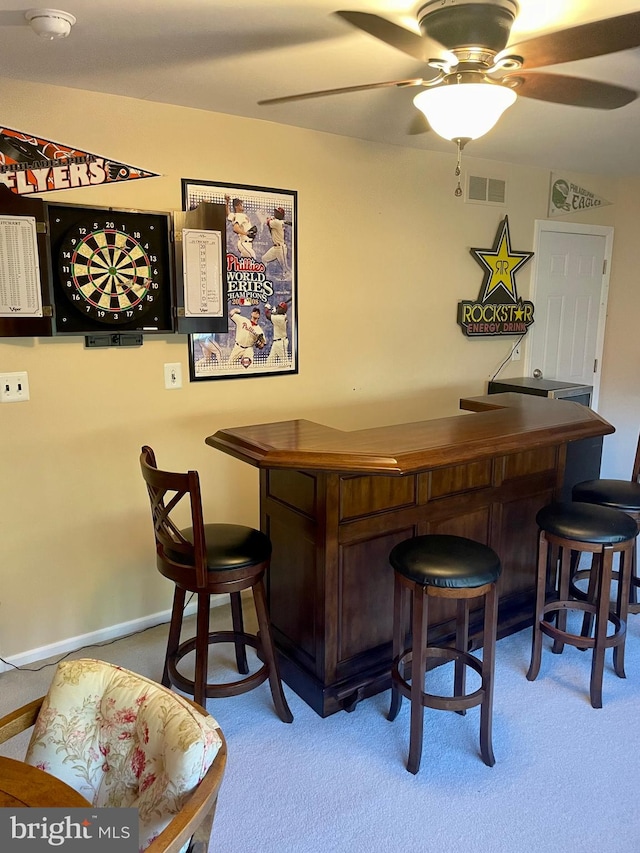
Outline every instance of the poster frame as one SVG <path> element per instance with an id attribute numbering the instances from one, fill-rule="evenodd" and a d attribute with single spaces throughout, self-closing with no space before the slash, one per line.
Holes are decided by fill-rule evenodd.
<path id="1" fill-rule="evenodd" d="M 297 298 L 297 191 L 237 183 L 182 179 L 182 198 L 184 211 L 194 210 L 202 202 L 225 205 L 226 221 L 226 259 L 228 318 L 228 331 L 188 335 L 189 372 L 191 381 L 200 381 L 294 374 L 299 372 Z M 250 228 L 256 230 L 252 238 L 249 233 Z"/>

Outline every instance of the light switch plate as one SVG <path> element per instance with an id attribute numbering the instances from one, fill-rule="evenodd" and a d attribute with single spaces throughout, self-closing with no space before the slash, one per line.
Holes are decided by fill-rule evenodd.
<path id="1" fill-rule="evenodd" d="M 179 363 L 166 363 L 164 366 L 164 374 L 165 388 L 169 390 L 177 389 L 182 387 L 182 365 Z"/>
<path id="2" fill-rule="evenodd" d="M 24 402 L 30 399 L 29 391 L 28 376 L 27 372 L 10 373 L 0 374 L 0 402 L 4 403 L 15 402 Z"/>

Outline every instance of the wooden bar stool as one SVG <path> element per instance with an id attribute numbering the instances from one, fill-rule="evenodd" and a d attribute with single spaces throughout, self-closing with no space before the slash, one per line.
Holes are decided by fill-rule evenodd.
<path id="1" fill-rule="evenodd" d="M 173 604 L 162 683 L 165 687 L 172 686 L 192 695 L 197 703 L 204 706 L 207 698 L 227 697 L 247 692 L 268 680 L 276 712 L 284 722 L 291 723 L 293 718 L 282 689 L 266 602 L 264 579 L 271 558 L 271 541 L 261 531 L 241 525 L 227 524 L 204 524 L 198 472 L 175 473 L 158 470 L 153 449 L 144 445 L 140 457 L 140 466 L 149 494 L 156 545 L 156 561 L 159 572 L 175 584 Z M 246 677 L 234 681 L 218 683 L 208 683 L 209 645 L 233 642 L 238 673 Z M 209 631 L 211 594 L 230 594 L 232 631 Z M 197 595 L 196 637 L 180 642 L 183 614 L 187 591 Z M 257 636 L 244 631 L 241 595 L 242 590 L 252 590 L 259 631 Z M 180 529 L 173 513 L 184 497 L 190 508 L 192 527 Z M 184 656 L 195 651 L 195 671 L 193 680 L 180 672 L 178 665 Z M 246 646 L 254 647 L 264 663 L 250 675 L 246 657 Z"/>
<path id="2" fill-rule="evenodd" d="M 483 761 L 491 767 L 495 762 L 492 744 L 492 715 L 493 679 L 497 622 L 497 603 L 496 582 L 501 573 L 500 559 L 492 549 L 473 540 L 451 535 L 424 535 L 410 538 L 396 545 L 390 553 L 390 562 L 395 571 L 392 685 L 391 706 L 387 719 L 395 720 L 405 695 L 411 702 L 410 745 L 407 769 L 414 774 L 419 770 L 422 752 L 424 707 L 440 710 L 453 710 L 465 715 L 467 708 L 481 705 L 480 730 L 480 748 Z M 428 646 L 428 604 L 430 598 L 448 598 L 457 600 L 456 633 L 455 647 Z M 438 664 L 454 660 L 454 687 L 452 696 L 435 695 L 424 691 L 427 661 Z M 470 600 L 484 597 L 484 636 L 482 661 L 469 653 L 469 614 Z M 472 693 L 465 693 L 467 667 L 473 669 L 481 677 L 481 686 Z M 406 646 L 406 605 L 411 602 L 412 645 Z M 411 684 L 405 679 L 409 663 Z"/>
<path id="3" fill-rule="evenodd" d="M 620 510 L 628 514 L 636 523 L 640 532 L 640 436 L 639 438 L 630 481 L 613 479 L 594 479 L 576 484 L 572 490 L 572 501 L 594 504 Z M 638 575 L 637 550 L 634 546 L 632 553 L 632 566 L 629 605 L 629 612 L 634 613 L 640 612 L 640 605 L 637 599 L 637 591 L 640 586 L 640 579 Z M 584 569 L 574 573 L 573 581 L 579 581 L 589 577 L 589 569 Z M 580 591 L 572 587 L 572 591 L 581 598 Z M 617 579 L 617 572 L 613 572 L 613 576 Z"/>
<path id="4" fill-rule="evenodd" d="M 633 549 L 638 531 L 635 521 L 619 510 L 578 502 L 562 502 L 548 505 L 539 511 L 536 518 L 540 531 L 531 661 L 527 679 L 534 681 L 540 671 L 543 633 L 554 640 L 552 652 L 561 654 L 566 643 L 582 650 L 593 649 L 590 683 L 590 698 L 592 707 L 601 709 L 605 649 L 613 647 L 614 670 L 619 677 L 624 678 L 624 653 Z M 572 571 L 581 552 L 595 555 L 589 592 L 584 601 L 571 596 Z M 610 601 L 613 558 L 614 553 L 619 553 L 619 578 L 617 599 L 612 611 Z M 581 634 L 567 631 L 567 613 L 572 610 L 585 612 Z M 613 633 L 607 633 L 609 622 L 613 624 Z M 595 626 L 592 637 L 590 627 L 594 617 Z"/>

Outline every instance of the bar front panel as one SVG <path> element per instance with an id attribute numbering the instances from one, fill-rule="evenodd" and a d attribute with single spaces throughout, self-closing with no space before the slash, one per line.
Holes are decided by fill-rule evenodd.
<path id="1" fill-rule="evenodd" d="M 531 617 L 537 542 L 536 511 L 552 499 L 561 479 L 563 458 L 554 446 L 398 477 L 341 475 L 337 473 L 266 470 L 261 471 L 261 524 L 274 543 L 269 585 L 269 605 L 284 680 L 322 716 L 354 707 L 360 699 L 388 688 L 391 659 L 393 573 L 387 558 L 392 547 L 409 536 L 424 533 L 444 533 L 466 536 L 493 546 L 501 556 L 504 571 L 499 585 L 501 634 L 523 627 Z M 441 600 L 434 602 L 432 639 L 447 640 L 452 634 L 455 603 Z M 476 646 L 482 644 L 480 609 L 470 617 Z"/>

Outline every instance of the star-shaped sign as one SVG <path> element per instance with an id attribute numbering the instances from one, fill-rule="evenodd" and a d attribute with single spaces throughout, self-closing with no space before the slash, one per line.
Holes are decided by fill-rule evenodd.
<path id="1" fill-rule="evenodd" d="M 518 300 L 515 281 L 515 272 L 521 267 L 533 256 L 533 252 L 518 252 L 511 249 L 508 219 L 506 215 L 497 234 L 493 250 L 470 249 L 471 253 L 486 270 L 480 302 L 484 303 L 497 288 L 502 287 L 514 303 Z"/>

